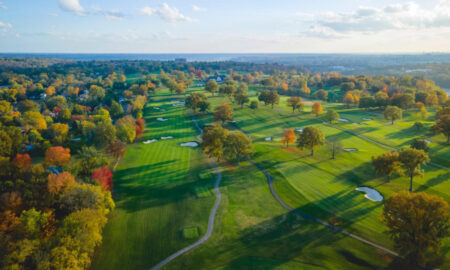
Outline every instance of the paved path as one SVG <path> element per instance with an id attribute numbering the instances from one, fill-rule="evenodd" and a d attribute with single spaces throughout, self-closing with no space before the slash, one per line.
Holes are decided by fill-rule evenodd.
<path id="1" fill-rule="evenodd" d="M 247 160 L 254 165 L 266 176 L 271 193 L 276 200 L 281 206 L 290 211 L 302 217 L 327 227 L 333 230 L 344 234 L 366 244 L 376 248 L 394 256 L 400 256 L 395 252 L 382 246 L 367 240 L 344 230 L 331 224 L 300 211 L 293 208 L 285 203 L 278 195 L 275 190 L 273 186 L 273 182 L 272 178 L 268 172 L 258 163 L 250 159 Z"/>
<path id="2" fill-rule="evenodd" d="M 372 143 L 377 144 L 377 145 L 387 149 L 396 151 L 400 149 L 398 149 L 390 146 L 379 142 L 369 138 L 363 135 L 357 133 L 340 127 L 327 123 L 323 122 L 324 125 L 335 128 L 353 135 L 358 137 L 362 139 Z M 447 167 L 437 163 L 431 162 L 427 163 L 429 164 L 436 167 L 447 170 L 450 170 L 450 168 Z"/>
<path id="3" fill-rule="evenodd" d="M 177 257 L 193 249 L 208 240 L 212 233 L 214 226 L 214 221 L 217 210 L 221 200 L 221 194 L 219 189 L 219 185 L 221 180 L 221 173 L 213 161 L 209 159 L 210 164 L 214 169 L 217 175 L 216 181 L 214 186 L 214 190 L 216 195 L 216 200 L 214 205 L 210 213 L 208 221 L 207 231 L 205 235 L 200 239 L 196 242 L 174 253 L 153 267 L 152 266 L 151 270 L 155 270 L 162 267 L 173 260 Z M 202 133 L 202 130 L 193 115 L 192 120 L 197 129 Z"/>

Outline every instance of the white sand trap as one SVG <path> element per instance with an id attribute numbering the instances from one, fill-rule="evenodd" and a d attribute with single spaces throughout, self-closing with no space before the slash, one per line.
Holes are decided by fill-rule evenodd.
<path id="1" fill-rule="evenodd" d="M 303 128 L 297 128 L 296 131 L 298 132 L 302 132 L 303 130 Z"/>
<path id="2" fill-rule="evenodd" d="M 185 106 L 185 102 L 177 102 L 179 103 L 174 103 L 172 104 L 174 107 Z"/>
<path id="3" fill-rule="evenodd" d="M 373 119 L 369 118 L 363 118 L 364 121 L 371 121 Z"/>
<path id="4" fill-rule="evenodd" d="M 431 144 L 431 141 L 427 139 L 424 140 L 424 141 L 429 144 L 430 142 Z"/>
<path id="5" fill-rule="evenodd" d="M 344 122 L 349 122 L 349 120 L 348 119 L 340 118 L 339 117 L 339 121 Z"/>
<path id="6" fill-rule="evenodd" d="M 355 123 L 351 123 L 354 125 L 359 125 L 359 123 L 353 122 Z"/>
<path id="7" fill-rule="evenodd" d="M 158 107 L 154 107 L 155 110 L 160 110 L 160 108 Z"/>
<path id="8" fill-rule="evenodd" d="M 173 139 L 173 136 L 164 136 L 166 137 L 161 137 L 162 140 Z"/>
<path id="9" fill-rule="evenodd" d="M 142 143 L 146 144 L 149 144 L 157 141 L 157 139 L 152 139 L 150 140 L 145 141 Z"/>
<path id="10" fill-rule="evenodd" d="M 356 148 L 344 148 L 344 151 L 349 152 L 358 151 L 358 149 Z"/>
<path id="11" fill-rule="evenodd" d="M 266 136 L 265 141 L 272 141 L 272 138 L 271 137 L 267 137 Z"/>
<path id="12" fill-rule="evenodd" d="M 383 201 L 383 197 L 377 190 L 367 187 L 359 187 L 354 190 L 360 191 L 366 193 L 364 196 L 366 198 L 372 201 Z"/>
<path id="13" fill-rule="evenodd" d="M 180 146 L 185 147 L 197 147 L 198 145 L 198 143 L 196 142 L 189 142 L 185 143 L 181 143 Z"/>
<path id="14" fill-rule="evenodd" d="M 168 121 L 168 119 L 159 117 L 156 119 L 159 121 Z"/>

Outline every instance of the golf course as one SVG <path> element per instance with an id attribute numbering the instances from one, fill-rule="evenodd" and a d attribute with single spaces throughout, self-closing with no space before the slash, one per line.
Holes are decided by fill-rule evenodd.
<path id="1" fill-rule="evenodd" d="M 370 200 L 356 187 L 367 187 L 374 189 L 385 199 L 394 193 L 409 188 L 409 177 L 396 175 L 389 181 L 373 172 L 371 158 L 387 151 L 407 147 L 415 137 L 429 140 L 429 154 L 431 162 L 424 166 L 423 177 L 414 177 L 414 190 L 440 196 L 449 202 L 450 154 L 443 135 L 427 133 L 426 129 L 416 130 L 412 126 L 419 118 L 416 111 L 405 112 L 403 119 L 391 124 L 380 112 L 347 107 L 342 104 L 322 102 L 324 110 L 333 109 L 339 112 L 340 121 L 330 124 L 310 113 L 314 100 L 306 100 L 304 112 L 293 112 L 286 104 L 287 97 L 283 95 L 275 108 L 261 104 L 257 110 L 232 104 L 234 120 L 223 125 L 227 130 L 244 132 L 253 141 L 253 155 L 237 164 L 223 160 L 218 161 L 207 158 L 201 147 L 201 135 L 196 123 L 202 128 L 214 122 L 212 113 L 194 113 L 184 107 L 184 98 L 191 93 L 205 93 L 202 87 L 193 87 L 184 95 L 173 95 L 167 90 L 162 90 L 151 96 L 144 110 L 146 129 L 141 140 L 129 145 L 115 172 L 113 195 L 116 205 L 103 234 L 103 244 L 97 249 L 91 269 L 158 269 L 226 269 L 371 269 L 394 268 L 397 257 L 393 242 L 386 233 L 387 227 L 381 220 L 384 202 Z M 313 158 L 307 149 L 299 149 L 294 144 L 287 147 L 280 141 L 285 129 L 300 130 L 311 125 L 322 131 L 327 140 L 333 138 L 341 141 L 343 149 L 334 159 L 330 159 L 330 150 L 325 146 L 318 148 Z M 226 96 L 212 96 L 207 93 L 211 108 L 232 101 Z M 450 242 L 446 238 L 443 243 L 444 269 L 450 266 Z M 434 119 L 431 113 L 422 123 L 429 128 Z M 206 236 L 211 213 L 214 222 L 210 236 Z M 159 263 L 178 251 L 193 244 L 163 264 Z M 250 101 L 257 100 L 256 90 L 249 89 Z M 218 203 L 217 212 L 211 210 Z M 219 182 L 217 193 L 213 188 Z M 222 199 L 217 200 L 218 191 Z"/>

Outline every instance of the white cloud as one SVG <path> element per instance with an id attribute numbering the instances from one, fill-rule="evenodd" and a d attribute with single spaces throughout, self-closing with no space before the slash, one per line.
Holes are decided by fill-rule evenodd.
<path id="1" fill-rule="evenodd" d="M 60 8 L 65 11 L 72 12 L 79 16 L 84 16 L 85 14 L 84 8 L 83 8 L 79 2 L 79 0 L 58 0 Z"/>
<path id="2" fill-rule="evenodd" d="M 177 8 L 171 7 L 166 3 L 163 3 L 158 9 L 154 9 L 149 7 L 145 7 L 139 10 L 142 15 L 150 16 L 154 16 L 155 15 L 167 22 L 168 22 L 172 23 L 185 21 L 188 22 L 193 20 L 189 17 L 188 17 L 181 13 L 180 12 Z"/>
<path id="3" fill-rule="evenodd" d="M 0 28 L 4 29 L 8 29 L 12 28 L 12 25 L 9 23 L 5 23 L 1 21 L 0 22 Z"/>
<path id="4" fill-rule="evenodd" d="M 192 5 L 192 10 L 196 12 L 204 12 L 208 9 L 200 7 L 196 5 Z"/>
<path id="5" fill-rule="evenodd" d="M 0 8 L 3 9 L 7 10 L 8 9 L 6 5 L 1 1 L 0 2 Z"/>
<path id="6" fill-rule="evenodd" d="M 434 8 L 426 9 L 413 2 L 404 4 L 398 4 L 388 5 L 381 8 L 367 7 L 360 7 L 351 12 L 327 12 L 319 15 L 315 15 L 309 30 L 302 32 L 306 36 L 327 38 L 349 36 L 356 33 L 367 34 L 393 30 L 401 31 L 406 30 L 419 30 L 435 28 L 446 28 L 450 27 L 450 0 L 441 0 Z"/>

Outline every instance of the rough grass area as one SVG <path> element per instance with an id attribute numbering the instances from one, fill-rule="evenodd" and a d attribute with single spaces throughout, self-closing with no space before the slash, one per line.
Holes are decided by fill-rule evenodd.
<path id="1" fill-rule="evenodd" d="M 191 228 L 187 228 L 183 229 L 183 237 L 186 239 L 195 239 L 199 237 L 199 235 L 198 228 L 196 227 L 189 227 Z"/>

